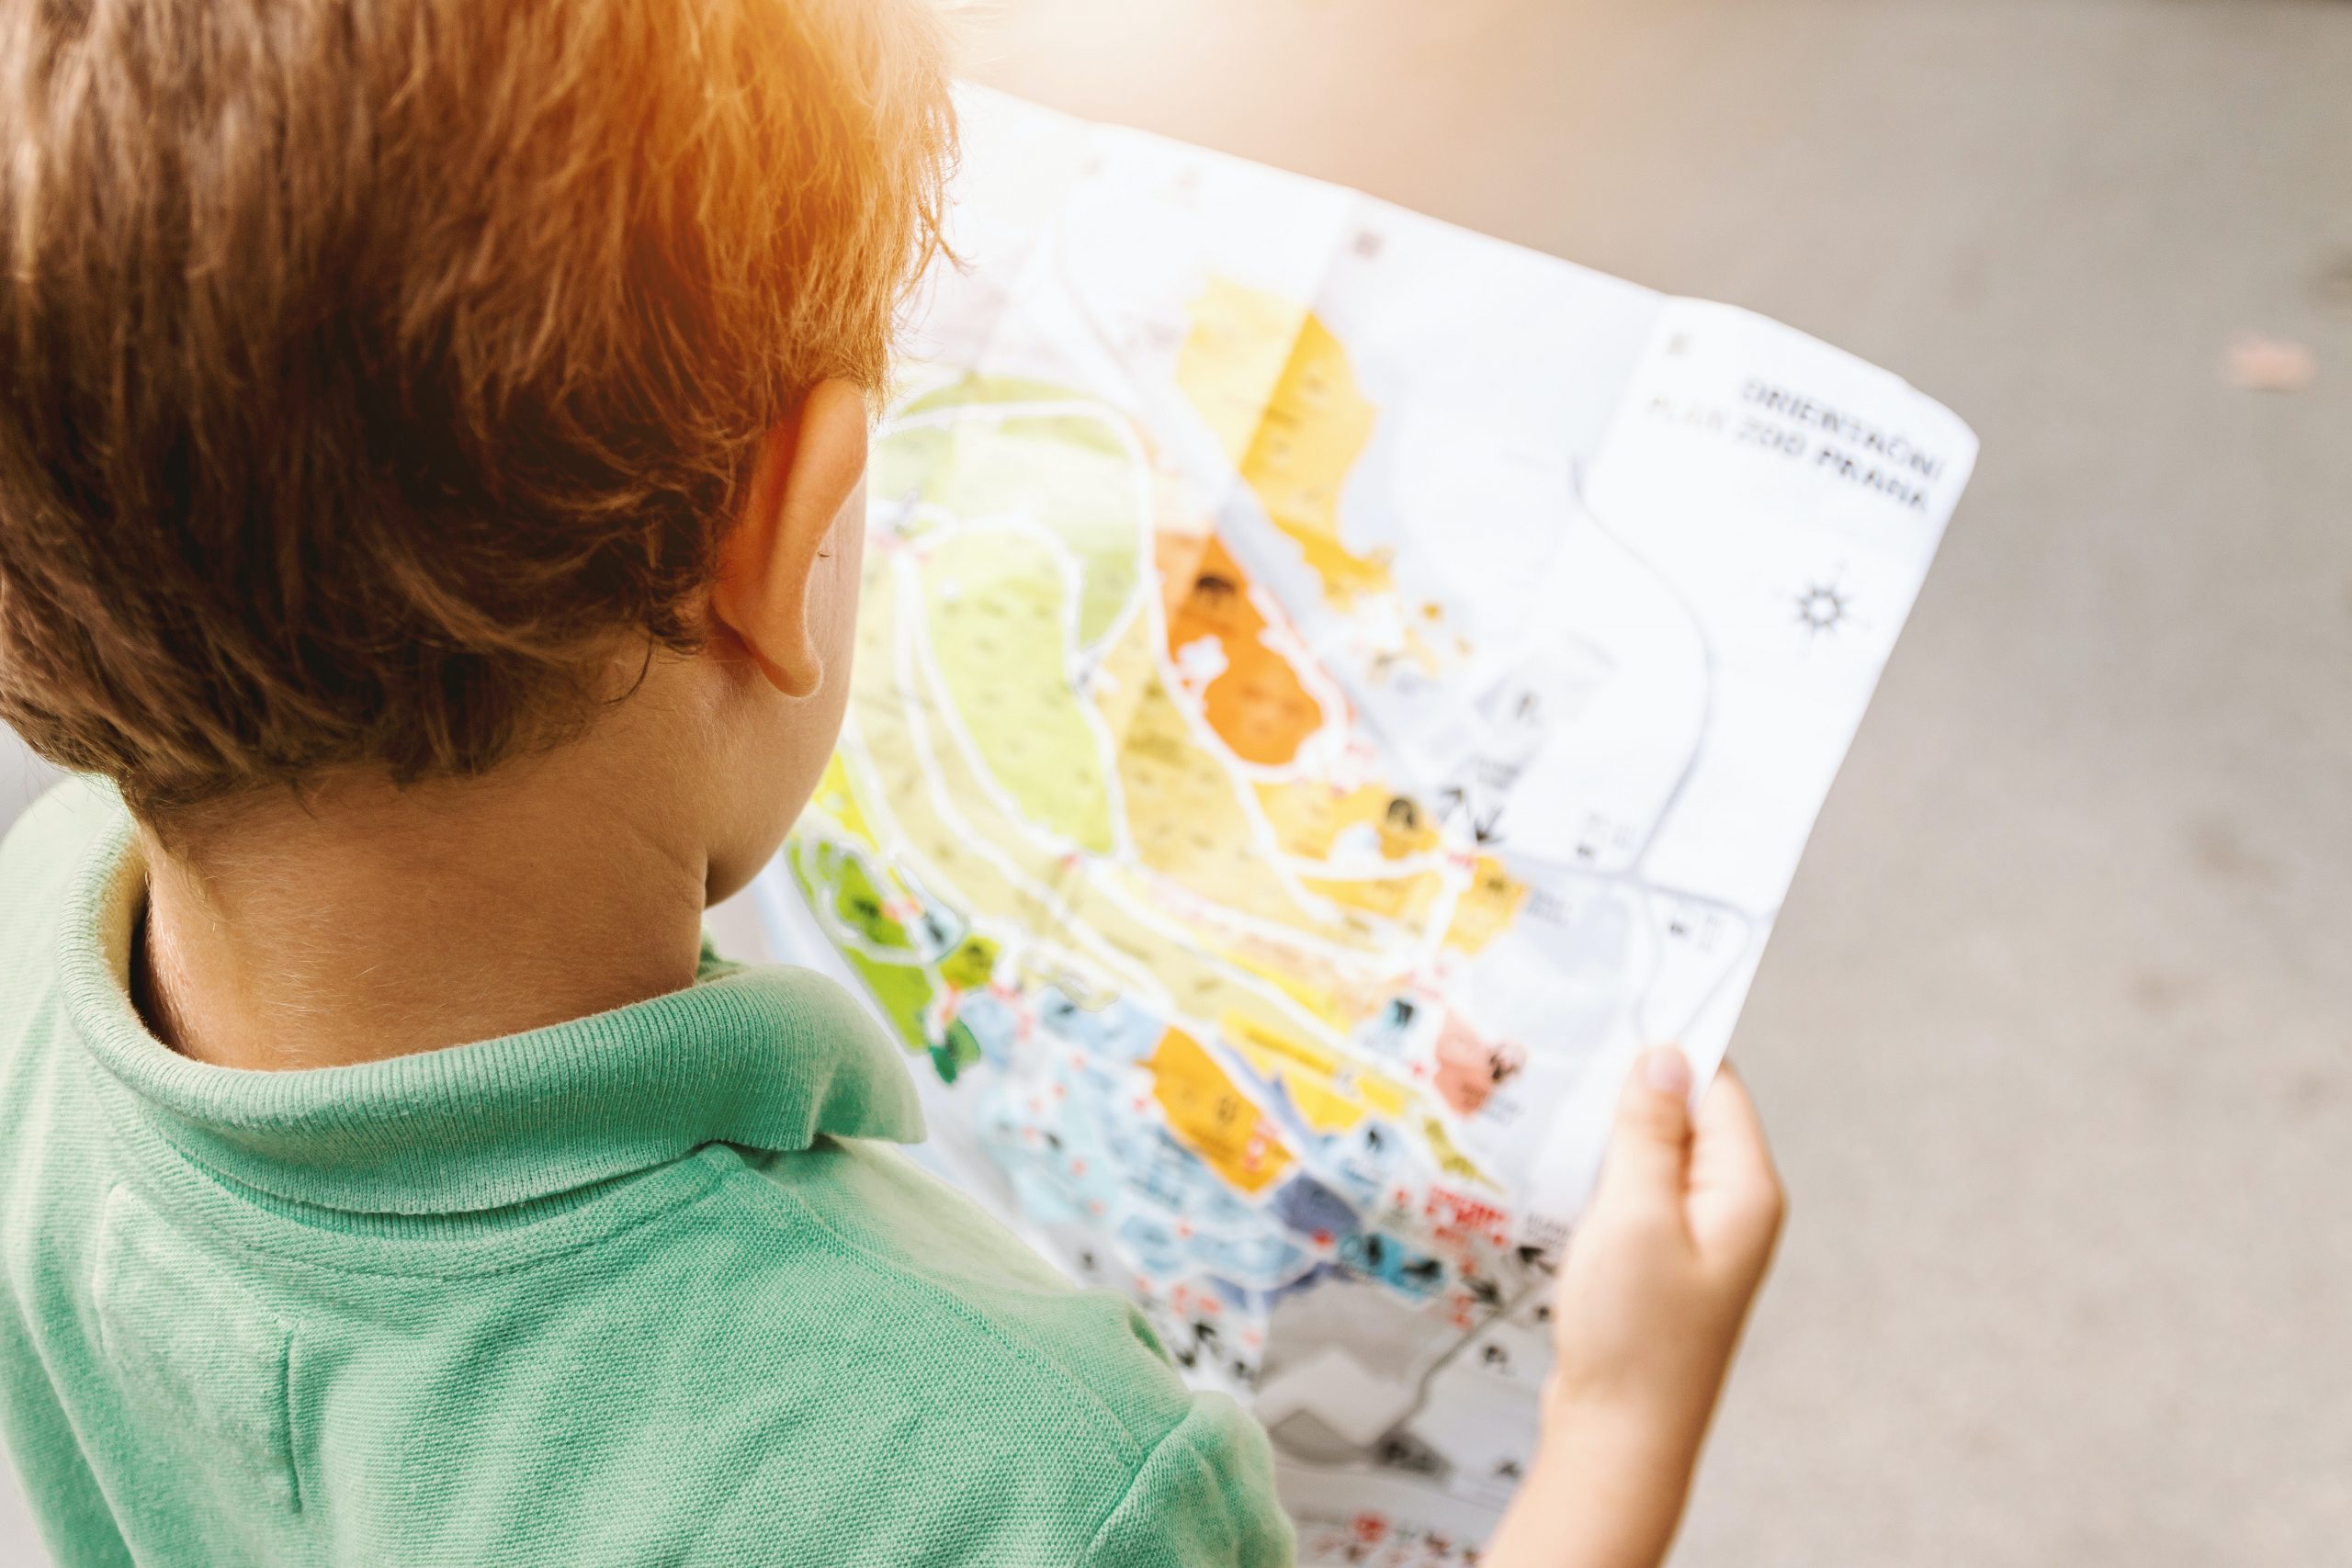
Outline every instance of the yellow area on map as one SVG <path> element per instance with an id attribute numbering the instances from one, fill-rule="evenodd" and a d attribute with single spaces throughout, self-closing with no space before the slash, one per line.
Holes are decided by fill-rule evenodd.
<path id="1" fill-rule="evenodd" d="M 1461 895 L 1444 939 L 1447 945 L 1467 953 L 1476 954 L 1505 929 L 1528 897 L 1528 886 L 1510 876 L 1496 857 L 1482 855 L 1476 860 L 1469 886 Z"/>
<path id="2" fill-rule="evenodd" d="M 1218 955 L 1274 987 L 1317 1019 L 1335 1030 L 1344 1032 L 1361 1021 L 1368 1008 L 1362 998 L 1343 998 L 1332 983 L 1328 964 L 1315 964 L 1293 947 L 1245 934 L 1224 942 L 1217 949 Z"/>
<path id="3" fill-rule="evenodd" d="M 1209 899 L 1264 919 L 1312 930 L 1325 926 L 1292 895 L 1267 863 L 1224 763 L 1194 739 L 1189 722 L 1156 671 L 1144 679 L 1125 720 L 1116 760 L 1129 828 L 1138 858 L 1145 865 Z"/>
<path id="4" fill-rule="evenodd" d="M 1399 877 L 1351 878 L 1302 877 L 1303 886 L 1338 902 L 1394 921 L 1418 923 L 1428 914 L 1441 886 L 1439 876 L 1431 871 Z"/>
<path id="5" fill-rule="evenodd" d="M 1329 604 L 1344 611 L 1363 595 L 1393 591 L 1388 550 L 1356 555 L 1341 539 L 1338 501 L 1346 478 L 1369 440 L 1374 410 L 1359 390 L 1345 348 L 1315 314 L 1295 301 L 1214 276 L 1190 309 L 1191 326 L 1177 359 L 1176 380 L 1216 434 L 1277 528 L 1299 544 Z"/>
<path id="6" fill-rule="evenodd" d="M 1272 1031 L 1237 1014 L 1220 1019 L 1220 1031 L 1260 1076 L 1279 1080 L 1302 1116 L 1317 1134 L 1343 1131 L 1357 1124 L 1370 1109 L 1393 1116 L 1407 1103 L 1411 1091 L 1375 1074 L 1353 1072 L 1337 1055 L 1293 1036 Z"/>
<path id="7" fill-rule="evenodd" d="M 1164 1033 L 1147 1066 L 1153 1075 L 1153 1093 L 1177 1138 L 1200 1155 L 1229 1185 L 1245 1193 L 1254 1194 L 1280 1178 L 1294 1158 L 1272 1124 L 1191 1036 L 1172 1027 Z"/>
<path id="8" fill-rule="evenodd" d="M 932 403 L 946 392 L 935 392 L 916 406 L 932 405 L 934 422 L 890 428 L 876 442 L 870 480 L 876 496 L 893 501 L 914 497 L 966 521 L 1024 519 L 1050 530 L 1070 549 L 1080 579 L 1077 639 L 1081 646 L 1094 644 L 1110 629 L 1138 589 L 1142 562 L 1141 509 L 1145 503 L 1136 457 L 1109 414 L 1065 400 L 1063 413 L 1029 415 L 1017 404 L 984 401 L 961 412 Z M 972 378 L 954 388 L 981 398 L 1035 389 L 1034 384 Z"/>
<path id="9" fill-rule="evenodd" d="M 1383 858 L 1395 860 L 1436 847 L 1439 832 L 1428 812 L 1412 800 L 1373 784 L 1344 791 L 1313 779 L 1257 784 L 1257 796 L 1284 853 L 1315 860 L 1329 860 L 1337 839 L 1351 829 L 1369 823 L 1375 828 Z"/>
<path id="10" fill-rule="evenodd" d="M 1015 530 L 966 528 L 944 539 L 925 559 L 922 569 L 926 610 L 940 678 L 983 762 L 1027 818 L 1100 855 L 1110 852 L 1113 841 L 1108 793 L 1096 739 L 1064 673 L 1065 580 L 1047 545 Z"/>
<path id="11" fill-rule="evenodd" d="M 901 578 L 894 551 L 877 549 L 867 554 L 850 720 L 843 736 L 844 773 L 862 821 L 879 831 L 890 854 L 911 846 L 933 894 L 949 899 L 963 914 L 980 912 L 1021 929 L 1043 931 L 1056 925 L 1051 886 L 1061 856 L 1021 832 L 1013 803 L 986 787 L 979 760 L 967 755 L 944 728 L 943 705 L 918 692 L 902 695 L 896 685 L 901 654 L 911 650 L 921 610 L 920 575 Z M 940 774 L 935 789 L 926 775 L 934 766 Z"/>
<path id="12" fill-rule="evenodd" d="M 843 831 L 869 847 L 878 847 L 878 842 L 859 803 L 840 751 L 830 756 L 809 804 L 833 819 Z"/>
<path id="13" fill-rule="evenodd" d="M 1437 1118 L 1425 1116 L 1422 1130 L 1424 1137 L 1442 1169 L 1448 1173 L 1489 1188 L 1496 1185 L 1484 1170 L 1464 1155 Z"/>

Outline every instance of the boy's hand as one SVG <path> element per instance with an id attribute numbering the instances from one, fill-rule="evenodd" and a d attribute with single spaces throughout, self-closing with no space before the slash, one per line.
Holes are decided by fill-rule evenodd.
<path id="1" fill-rule="evenodd" d="M 1542 1452 L 1487 1557 L 1498 1568 L 1648 1568 L 1662 1559 L 1678 1520 L 1700 1446 L 1749 1304 L 1767 1269 L 1784 1205 L 1751 1101 L 1728 1066 L 1717 1077 L 1693 1119 L 1688 1108 L 1691 1069 L 1677 1049 L 1649 1051 L 1629 1077 L 1594 1198 L 1573 1235 L 1553 1298 L 1557 1364 L 1546 1398 Z"/>

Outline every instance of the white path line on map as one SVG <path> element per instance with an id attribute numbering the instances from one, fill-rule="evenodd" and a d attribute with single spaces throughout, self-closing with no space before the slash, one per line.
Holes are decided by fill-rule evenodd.
<path id="1" fill-rule="evenodd" d="M 906 615 L 910 596 L 920 606 L 920 584 L 913 581 L 913 563 L 902 558 L 893 563 L 891 585 L 898 602 L 894 606 L 892 681 L 900 716 L 922 771 L 931 807 L 949 830 L 959 834 L 967 848 L 991 864 L 1011 886 L 1039 903 L 1065 928 L 1073 927 L 1067 902 L 1057 891 L 1035 881 L 984 834 L 979 833 L 955 806 L 924 725 L 924 702 L 916 693 Z M 1149 999 L 1166 998 L 1166 988 L 1146 970 L 1134 969 L 1116 950 L 1090 940 L 1085 944 L 1098 963 Z M 913 840 L 900 829 L 900 840 L 913 853 Z M 878 774 L 869 752 L 865 760 L 869 773 Z M 1032 940 L 1047 940 L 1046 932 L 1032 932 Z M 980 907 L 975 900 L 968 905 L 976 913 Z"/>
<path id="2" fill-rule="evenodd" d="M 1238 967 L 1222 954 L 1200 948 L 1195 931 L 1167 928 L 1161 910 L 1148 900 L 1137 898 L 1114 877 L 1097 877 L 1091 892 L 1160 938 L 1192 950 L 1200 961 L 1220 971 L 1228 986 L 1247 992 L 1284 1017 L 1286 1021 L 1316 1043 L 1351 1059 L 1355 1056 L 1345 1037 L 1283 990 Z M 1396 971 L 1385 963 L 1370 970 L 1365 978 L 1386 978 Z M 1273 928 L 1271 935 L 1288 941 L 1295 934 L 1290 928 Z M 1204 914 L 1201 923 L 1214 923 L 1216 917 Z M 1362 955 L 1349 954 L 1351 958 L 1362 964 Z"/>
<path id="3" fill-rule="evenodd" d="M 1234 964 L 1227 957 L 1202 948 L 1197 931 L 1169 923 L 1164 911 L 1145 900 L 1137 900 L 1113 877 L 1092 878 L 1091 894 L 1112 904 L 1139 926 L 1219 973 L 1223 984 L 1248 994 L 1278 1013 L 1316 1042 L 1346 1055 L 1353 1056 L 1344 1039 L 1283 989 Z M 1073 913 L 1065 912 L 1064 919 L 1080 924 Z"/>
<path id="4" fill-rule="evenodd" d="M 1119 863 L 1114 867 L 1140 886 L 1137 893 L 1157 885 L 1166 887 L 1189 921 L 1225 929 L 1230 932 L 1256 937 L 1328 959 L 1336 965 L 1367 976 L 1387 976 L 1407 967 L 1394 955 L 1406 944 L 1386 948 L 1339 945 L 1296 926 L 1249 913 L 1234 906 L 1205 897 L 1169 877 L 1139 864 Z M 1115 887 L 1119 902 L 1127 903 L 1133 895 L 1114 880 L 1104 890 L 1108 897 Z"/>
<path id="5" fill-rule="evenodd" d="M 1345 883 L 1374 883 L 1408 879 L 1428 874 L 1442 874 L 1448 867 L 1451 852 L 1423 851 L 1381 862 L 1377 866 L 1341 866 L 1295 854 L 1283 853 L 1283 862 L 1300 874 L 1324 881 Z"/>

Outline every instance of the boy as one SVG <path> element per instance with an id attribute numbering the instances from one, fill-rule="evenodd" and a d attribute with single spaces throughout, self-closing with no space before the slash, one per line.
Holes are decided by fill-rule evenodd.
<path id="1" fill-rule="evenodd" d="M 1291 1552 L 1262 1436 L 1229 1401 L 1187 1394 L 1133 1311 L 1066 1287 L 988 1221 L 887 1147 L 921 1135 L 903 1064 L 848 997 L 802 971 L 728 965 L 701 943 L 700 913 L 763 864 L 812 788 L 842 720 L 859 563 L 866 430 L 899 298 L 933 248 L 950 118 L 931 20 L 909 0 L 137 0 L 23 4 L 1 19 L 0 713 L 48 758 L 85 773 L 26 814 L 0 859 L 0 1423 L 61 1563 L 1281 1563 Z M 1636 1073 L 1600 1196 L 1566 1265 L 1544 1460 L 1489 1560 L 1527 1565 L 1656 1562 L 1777 1222 L 1777 1194 L 1744 1098 L 1725 1081 L 1688 1122 L 1688 1066 L 1663 1052 Z"/>

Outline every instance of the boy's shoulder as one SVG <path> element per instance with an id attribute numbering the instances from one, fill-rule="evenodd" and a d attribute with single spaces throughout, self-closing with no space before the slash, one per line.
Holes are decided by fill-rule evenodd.
<path id="1" fill-rule="evenodd" d="M 756 1222 L 794 1236 L 846 1293 L 865 1293 L 877 1311 L 888 1309 L 891 1334 L 912 1359 L 933 1363 L 950 1356 L 971 1365 L 981 1386 L 1029 1385 L 1030 1394 L 1059 1404 L 1063 1432 L 1072 1440 L 1137 1461 L 1180 1423 L 1193 1404 L 1151 1327 L 1132 1303 L 1104 1292 L 1078 1290 L 971 1200 L 925 1170 L 899 1147 L 875 1140 L 821 1138 L 805 1152 L 748 1154 L 746 1198 L 762 1213 Z"/>
<path id="2" fill-rule="evenodd" d="M 732 1286 L 706 1293 L 678 1333 L 690 1341 L 717 1325 L 739 1357 L 722 1378 L 734 1419 L 768 1434 L 746 1445 L 741 1458 L 763 1472 L 789 1450 L 802 1461 L 775 1472 L 785 1489 L 747 1488 L 748 1518 L 827 1495 L 873 1562 L 920 1561 L 953 1540 L 960 1562 L 1272 1565 L 1290 1561 L 1289 1529 L 1273 1499 L 1270 1453 L 1262 1430 L 1228 1398 L 1188 1392 L 1136 1307 L 1103 1292 L 1078 1291 L 980 1208 L 886 1143 L 827 1137 L 801 1153 L 746 1156 L 725 1180 L 732 1201 L 687 1224 L 772 1250 Z M 823 1409 L 824 1437 L 790 1434 L 812 1404 Z"/>
<path id="3" fill-rule="evenodd" d="M 979 1209 L 884 1143 L 823 1136 L 806 1151 L 769 1154 L 719 1143 L 568 1211 L 531 1221 L 507 1244 L 457 1258 L 436 1239 L 286 1237 L 280 1225 L 247 1230 L 265 1247 L 300 1247 L 301 1260 L 239 1271 L 265 1320 L 289 1325 L 295 1417 L 325 1458 L 296 1488 L 323 1511 L 354 1510 L 366 1561 L 766 1563 L 851 1568 L 950 1562 L 979 1568 L 1283 1568 L 1293 1558 L 1264 1431 L 1229 1398 L 1185 1390 L 1132 1305 L 1066 1283 Z M 144 1236 L 158 1254 L 186 1238 Z"/>
<path id="4" fill-rule="evenodd" d="M 306 1267 L 251 1280 L 268 1316 L 291 1325 L 298 1362 L 336 1370 L 314 1393 L 334 1410 L 320 1432 L 338 1452 L 322 1491 L 347 1476 L 397 1476 L 407 1502 L 372 1538 L 389 1552 L 429 1540 L 434 1560 L 888 1564 L 937 1562 L 1035 1568 L 1281 1568 L 1292 1555 L 1263 1430 L 1229 1398 L 1187 1391 L 1131 1304 L 1069 1285 L 975 1205 L 885 1143 L 826 1135 L 801 1152 L 768 1153 L 720 1143 L 533 1228 L 550 1231 L 469 1258 L 468 1280 L 447 1286 L 421 1277 L 441 1247 L 413 1258 L 373 1237 L 328 1252 L 305 1240 Z M 421 1430 L 436 1434 L 429 1456 L 413 1443 Z"/>

